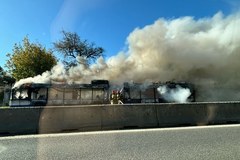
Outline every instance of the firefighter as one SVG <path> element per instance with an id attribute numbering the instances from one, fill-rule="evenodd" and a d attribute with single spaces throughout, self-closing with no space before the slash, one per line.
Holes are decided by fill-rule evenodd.
<path id="1" fill-rule="evenodd" d="M 118 104 L 117 91 L 113 90 L 111 94 L 110 95 L 110 103 L 113 104 Z"/>
<path id="2" fill-rule="evenodd" d="M 117 98 L 118 104 L 123 104 L 123 99 L 122 95 L 120 91 L 117 91 Z"/>

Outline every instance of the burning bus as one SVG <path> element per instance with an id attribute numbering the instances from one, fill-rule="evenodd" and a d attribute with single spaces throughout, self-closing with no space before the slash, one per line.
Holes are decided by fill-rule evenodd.
<path id="1" fill-rule="evenodd" d="M 56 105 L 70 105 L 93 104 L 101 104 L 108 103 L 108 98 L 109 82 L 106 80 L 94 80 L 89 84 L 47 84 L 36 83 L 24 84 L 17 88 L 13 88 L 11 94 L 10 102 L 10 106 L 14 107 L 21 106 L 43 106 L 47 105 L 51 106 Z"/>
<path id="2" fill-rule="evenodd" d="M 195 90 L 193 84 L 188 83 L 184 82 L 169 82 L 163 83 L 159 82 L 157 83 L 153 83 L 149 85 L 145 85 L 137 83 L 132 84 L 126 83 L 124 83 L 123 88 L 123 102 L 126 103 L 178 103 L 195 102 Z"/>
<path id="3" fill-rule="evenodd" d="M 68 105 L 75 105 L 98 104 L 110 104 L 110 94 L 115 87 L 110 85 L 108 80 L 94 80 L 89 84 L 52 84 L 30 83 L 24 84 L 17 88 L 13 88 L 11 94 L 10 102 L 10 106 L 14 107 L 23 106 L 41 106 Z M 121 95 L 121 102 L 125 104 L 134 103 L 176 103 L 195 102 L 195 91 L 193 85 L 185 82 L 179 82 L 153 83 L 149 85 L 138 83 L 131 83 L 125 82 L 120 88 L 119 92 Z"/>

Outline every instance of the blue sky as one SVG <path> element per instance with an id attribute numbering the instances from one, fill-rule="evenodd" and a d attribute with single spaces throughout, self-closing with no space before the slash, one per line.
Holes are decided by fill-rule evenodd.
<path id="1" fill-rule="evenodd" d="M 11 53 L 15 43 L 20 43 L 25 36 L 27 35 L 32 42 L 38 42 L 47 48 L 51 48 L 53 47 L 52 43 L 61 38 L 60 30 L 64 30 L 78 33 L 82 39 L 86 39 L 90 42 L 94 42 L 99 46 L 103 47 L 106 51 L 104 56 L 109 57 L 116 54 L 126 46 L 125 43 L 128 36 L 135 28 L 139 27 L 141 28 L 152 23 L 160 18 L 172 19 L 184 16 L 192 16 L 197 19 L 203 17 L 209 17 L 220 11 L 227 15 L 237 10 L 239 5 L 237 0 L 21 0 L 23 1 L 15 0 L 2 0 L 0 3 L 0 55 L 1 53 L 0 66 L 3 67 L 6 62 L 6 53 Z"/>

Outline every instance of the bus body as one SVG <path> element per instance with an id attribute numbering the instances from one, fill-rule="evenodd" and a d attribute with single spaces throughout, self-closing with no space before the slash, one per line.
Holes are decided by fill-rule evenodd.
<path id="1" fill-rule="evenodd" d="M 12 89 L 10 101 L 9 105 L 12 107 L 39 106 L 44 106 L 48 105 L 52 106 L 57 105 L 66 105 L 97 104 L 101 103 L 102 104 L 107 103 L 108 99 L 108 95 L 109 85 L 108 81 L 100 80 L 102 81 L 94 81 L 90 84 L 70 84 L 72 85 L 66 84 L 45 84 L 37 83 L 25 84 L 18 88 Z"/>
<path id="2" fill-rule="evenodd" d="M 52 106 L 69 105 L 102 104 L 110 104 L 110 93 L 112 92 L 109 84 L 109 80 L 94 80 L 89 84 L 45 84 L 37 83 L 25 84 L 18 88 L 12 89 L 10 101 L 10 106 L 13 107 L 38 106 Z M 133 103 L 174 103 L 178 101 L 173 100 L 169 100 L 165 98 L 164 94 L 159 91 L 159 87 L 165 87 L 167 95 L 174 91 L 178 88 L 184 89 L 188 89 L 190 93 L 186 98 L 186 102 L 195 102 L 195 91 L 193 85 L 189 83 L 183 82 L 178 82 L 154 83 L 146 85 L 139 83 L 130 83 L 126 82 L 122 84 L 121 95 L 121 100 L 124 104 Z"/>

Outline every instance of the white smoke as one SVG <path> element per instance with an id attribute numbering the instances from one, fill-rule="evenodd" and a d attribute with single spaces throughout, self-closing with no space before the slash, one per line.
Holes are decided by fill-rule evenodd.
<path id="1" fill-rule="evenodd" d="M 13 88 L 17 88 L 21 86 L 22 84 L 31 83 L 51 83 L 52 80 L 59 81 L 65 81 L 65 80 L 67 77 L 66 70 L 65 72 L 64 65 L 62 63 L 58 63 L 57 65 L 53 67 L 51 71 L 47 71 L 42 74 L 43 75 L 38 75 L 34 77 L 30 77 L 25 79 L 22 79 L 14 84 Z"/>
<path id="2" fill-rule="evenodd" d="M 239 71 L 240 65 L 239 61 L 240 57 L 240 17 L 238 13 L 227 16 L 225 16 L 220 12 L 211 17 L 207 17 L 200 19 L 195 19 L 192 17 L 184 17 L 168 20 L 162 18 L 143 28 L 137 28 L 128 36 L 127 41 L 128 49 L 126 52 L 122 51 L 115 56 L 111 57 L 107 60 L 99 58 L 95 64 L 89 66 L 81 63 L 77 66 L 72 68 L 68 71 L 64 70 L 63 65 L 59 63 L 52 71 L 45 72 L 41 76 L 37 76 L 33 78 L 29 78 L 16 83 L 15 88 L 25 81 L 39 82 L 65 81 L 69 83 L 88 83 L 93 79 L 107 79 L 114 83 L 121 83 L 125 81 L 143 82 L 170 81 L 186 81 L 194 83 L 197 89 L 197 100 L 201 101 L 210 100 L 235 100 L 240 98 L 239 90 L 240 88 L 240 76 Z"/>
<path id="3" fill-rule="evenodd" d="M 168 102 L 174 102 L 183 103 L 188 102 L 188 98 L 191 94 L 191 93 L 190 89 L 186 88 L 182 88 L 181 86 L 177 85 L 176 84 L 176 88 L 169 88 L 165 85 L 161 86 L 160 85 L 157 89 L 157 90 L 162 97 L 162 98 Z"/>

